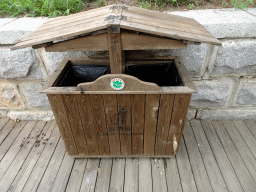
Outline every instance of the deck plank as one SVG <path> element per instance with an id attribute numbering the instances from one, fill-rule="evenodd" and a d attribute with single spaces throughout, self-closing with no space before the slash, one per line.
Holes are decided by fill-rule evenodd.
<path id="1" fill-rule="evenodd" d="M 124 188 L 124 192 L 138 192 L 139 190 L 139 162 L 138 158 L 126 158 L 125 176 Z"/>
<path id="2" fill-rule="evenodd" d="M 167 182 L 168 192 L 182 192 L 182 188 L 180 178 L 178 169 L 177 164 L 176 158 L 175 157 L 171 157 L 166 159 L 166 165 L 167 167 L 166 172 L 166 176 Z"/>
<path id="3" fill-rule="evenodd" d="M 1 118 L 0 121 L 0 130 L 4 127 L 9 120 L 9 118 L 5 117 L 6 118 Z"/>
<path id="4" fill-rule="evenodd" d="M 221 171 L 229 191 L 244 191 L 229 160 L 221 143 L 210 121 L 208 120 L 202 120 L 201 122 L 205 132 L 208 140 L 216 159 Z"/>
<path id="5" fill-rule="evenodd" d="M 244 120 L 244 122 L 250 131 L 251 131 L 255 138 L 256 138 L 256 124 L 255 120 L 250 120 L 252 119 L 248 120 Z"/>
<path id="6" fill-rule="evenodd" d="M 113 159 L 112 171 L 111 176 L 110 187 L 109 192 L 115 192 L 119 191 L 123 192 L 124 185 L 124 181 L 125 165 L 125 159 L 123 158 L 117 158 Z"/>
<path id="7" fill-rule="evenodd" d="M 235 169 L 234 169 L 238 178 L 241 183 L 242 187 L 243 187 L 244 191 L 251 191 L 251 192 L 255 191 L 256 185 L 253 179 L 236 148 L 234 144 L 228 134 L 221 121 L 212 121 L 213 126 L 215 129 L 220 140 L 231 163 L 234 168 L 235 166 Z"/>
<path id="8" fill-rule="evenodd" d="M 166 178 L 165 169 L 164 160 L 162 159 L 158 159 L 152 158 L 151 161 L 152 171 L 153 189 L 154 192 L 160 191 L 163 192 L 167 192 L 167 182 Z"/>
<path id="9" fill-rule="evenodd" d="M 75 191 L 73 192 L 81 190 L 80 189 L 83 178 L 85 167 L 86 169 L 87 160 L 89 159 L 85 158 L 81 158 L 83 159 L 76 159 L 74 164 L 70 178 L 68 184 L 66 191 L 68 192 Z"/>
<path id="10" fill-rule="evenodd" d="M 139 191 L 142 192 L 151 192 L 153 191 L 152 174 L 151 167 L 151 163 L 149 158 L 140 158 L 139 161 Z"/>
<path id="11" fill-rule="evenodd" d="M 0 144 L 2 144 L 9 134 L 13 128 L 16 124 L 13 120 L 9 120 L 3 127 L 0 131 Z"/>
<path id="12" fill-rule="evenodd" d="M 197 144 L 191 127 L 189 123 L 187 122 L 186 121 L 185 125 L 183 133 L 184 133 L 184 138 L 186 145 L 187 150 L 191 166 L 195 180 L 198 191 L 204 192 L 205 191 L 209 192 L 212 191 L 213 191 L 209 178 L 204 165 L 202 158 L 198 149 L 198 145 Z"/>
<path id="13" fill-rule="evenodd" d="M 210 180 L 213 191 L 218 192 L 227 192 L 228 190 L 226 185 L 219 167 L 207 139 L 202 126 L 199 120 L 192 120 L 191 122 L 192 130 L 194 133 L 196 139 L 200 154 L 201 154 L 206 170 Z"/>

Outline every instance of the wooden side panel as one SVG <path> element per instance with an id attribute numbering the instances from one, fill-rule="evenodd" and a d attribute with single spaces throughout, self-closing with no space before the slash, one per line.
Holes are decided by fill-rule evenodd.
<path id="1" fill-rule="evenodd" d="M 121 153 L 123 155 L 131 155 L 131 132 L 131 95 L 119 95 L 121 94 L 117 95 L 118 107 L 118 128 L 120 131 Z"/>
<path id="2" fill-rule="evenodd" d="M 166 147 L 169 129 L 171 120 L 173 107 L 174 99 L 175 94 L 162 94 L 160 99 L 160 103 L 158 119 L 157 131 L 156 135 L 155 152 L 156 155 L 161 155 L 165 154 Z"/>
<path id="3" fill-rule="evenodd" d="M 132 154 L 134 155 L 138 155 L 143 154 L 143 136 L 145 116 L 145 94 L 140 94 L 142 95 L 131 95 L 132 116 Z"/>
<path id="4" fill-rule="evenodd" d="M 69 121 L 71 128 L 76 144 L 79 154 L 83 155 L 84 154 L 88 154 L 88 152 L 86 140 L 84 133 L 84 129 L 82 125 L 80 115 L 78 109 L 77 103 L 75 97 L 72 96 L 74 95 L 69 95 L 63 94 L 62 97 L 66 110 L 67 117 Z"/>
<path id="5" fill-rule="evenodd" d="M 84 129 L 84 134 L 86 139 L 88 151 L 88 154 L 95 155 L 99 155 L 99 153 L 96 135 L 95 126 L 94 126 L 92 114 L 90 105 L 89 96 L 87 95 L 73 95 L 74 98 L 75 96 L 78 105 L 78 109 L 80 114 L 81 121 Z"/>
<path id="6" fill-rule="evenodd" d="M 110 154 L 113 155 L 120 155 L 120 139 L 118 123 L 118 119 L 117 100 L 117 96 L 115 95 L 109 95 L 105 94 L 107 95 L 103 95 L 105 111 L 106 121 L 108 131 L 110 150 Z"/>
<path id="7" fill-rule="evenodd" d="M 152 155 L 154 154 L 155 138 L 158 115 L 159 107 L 159 103 L 160 95 L 158 94 L 154 95 L 148 94 L 146 96 L 145 115 L 145 119 L 144 138 L 144 154 L 147 155 Z"/>
<path id="8" fill-rule="evenodd" d="M 64 141 L 65 147 L 69 155 L 78 155 L 78 153 L 71 129 L 70 125 L 68 121 L 66 112 L 65 108 L 61 95 L 47 95 L 49 100 L 59 129 L 61 136 Z"/>
<path id="9" fill-rule="evenodd" d="M 182 135 L 184 125 L 191 96 L 191 94 L 177 94 L 176 96 L 175 94 L 174 108 L 173 106 L 172 118 L 170 127 L 168 137 L 166 148 L 166 155 L 175 155 L 178 150 L 180 142 Z"/>
<path id="10" fill-rule="evenodd" d="M 89 95 L 90 104 L 92 112 L 94 124 L 96 132 L 96 136 L 98 144 L 99 150 L 100 155 L 109 155 L 110 153 L 109 149 L 108 132 L 106 126 L 105 115 L 104 110 L 103 99 L 102 95 Z"/>

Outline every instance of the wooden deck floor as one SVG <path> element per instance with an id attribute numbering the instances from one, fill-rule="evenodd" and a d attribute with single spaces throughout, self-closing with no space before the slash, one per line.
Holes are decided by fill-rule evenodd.
<path id="1" fill-rule="evenodd" d="M 63 191 L 74 192 L 78 191 L 103 192 L 108 191 L 115 192 L 119 192 L 123 191 L 128 192 L 138 191 L 143 192 L 165 192 L 178 191 L 189 192 L 200 191 L 204 192 L 217 191 L 222 192 L 229 191 L 248 192 L 246 191 L 256 192 L 256 121 L 252 120 L 236 121 L 205 121 L 194 120 L 187 122 L 184 130 L 184 134 L 178 154 L 174 157 L 163 159 L 137 158 L 99 159 L 74 159 L 68 156 L 65 149 L 55 122 L 31 121 L 23 121 L 16 124 L 15 122 L 3 117 L 0 121 L 0 191 L 22 191 L 26 192 L 31 191 Z"/>

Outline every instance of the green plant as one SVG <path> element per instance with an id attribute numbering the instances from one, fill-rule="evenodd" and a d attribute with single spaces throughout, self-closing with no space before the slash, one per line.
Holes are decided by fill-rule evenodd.
<path id="1" fill-rule="evenodd" d="M 97 0 L 97 6 L 100 7 L 104 6 L 104 1 L 102 0 Z"/>
<path id="2" fill-rule="evenodd" d="M 191 3 L 188 5 L 188 9 L 192 9 L 196 6 L 192 3 Z"/>
<path id="3" fill-rule="evenodd" d="M 81 10 L 85 5 L 82 1 L 83 0 L 0 0 L 0 15 L 2 16 L 6 16 L 15 17 L 19 15 L 23 15 L 32 17 L 37 16 L 42 16 L 55 17 L 59 15 L 68 15 L 72 13 L 75 13 Z"/>
<path id="4" fill-rule="evenodd" d="M 248 5 L 250 4 L 254 6 L 254 1 L 252 0 L 242 0 L 244 1 L 240 0 L 232 0 L 231 2 L 231 6 L 237 9 L 243 9 L 241 10 L 246 9 L 247 9 Z M 222 2 L 222 6 L 229 5 L 228 3 L 223 0 Z"/>

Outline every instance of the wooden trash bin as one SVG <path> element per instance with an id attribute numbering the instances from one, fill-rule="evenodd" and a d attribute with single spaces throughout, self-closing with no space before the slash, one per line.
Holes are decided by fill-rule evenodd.
<path id="1" fill-rule="evenodd" d="M 185 68 L 179 58 L 165 57 L 151 57 L 137 56 L 133 58 L 129 57 L 128 53 L 135 50 L 162 49 L 175 49 L 186 48 L 187 43 L 209 43 L 215 45 L 222 45 L 209 32 L 193 19 L 176 16 L 124 5 L 113 5 L 68 16 L 56 18 L 48 21 L 10 49 L 17 49 L 31 46 L 35 48 L 44 47 L 47 52 L 86 51 L 109 51 L 109 58 L 65 58 L 52 75 L 41 92 L 47 94 L 68 155 L 76 157 L 166 157 L 177 153 L 182 135 L 185 120 L 191 96 L 196 90 Z M 77 70 L 90 67 L 99 67 L 90 71 L 105 70 L 103 74 L 85 81 L 80 80 L 76 80 Z M 168 75 L 158 75 L 155 82 L 153 77 L 155 68 L 157 73 L 159 65 L 169 71 Z M 64 79 L 71 83 L 63 84 Z M 174 85 L 170 82 L 180 82 Z M 84 74 L 89 77 L 90 72 Z"/>

